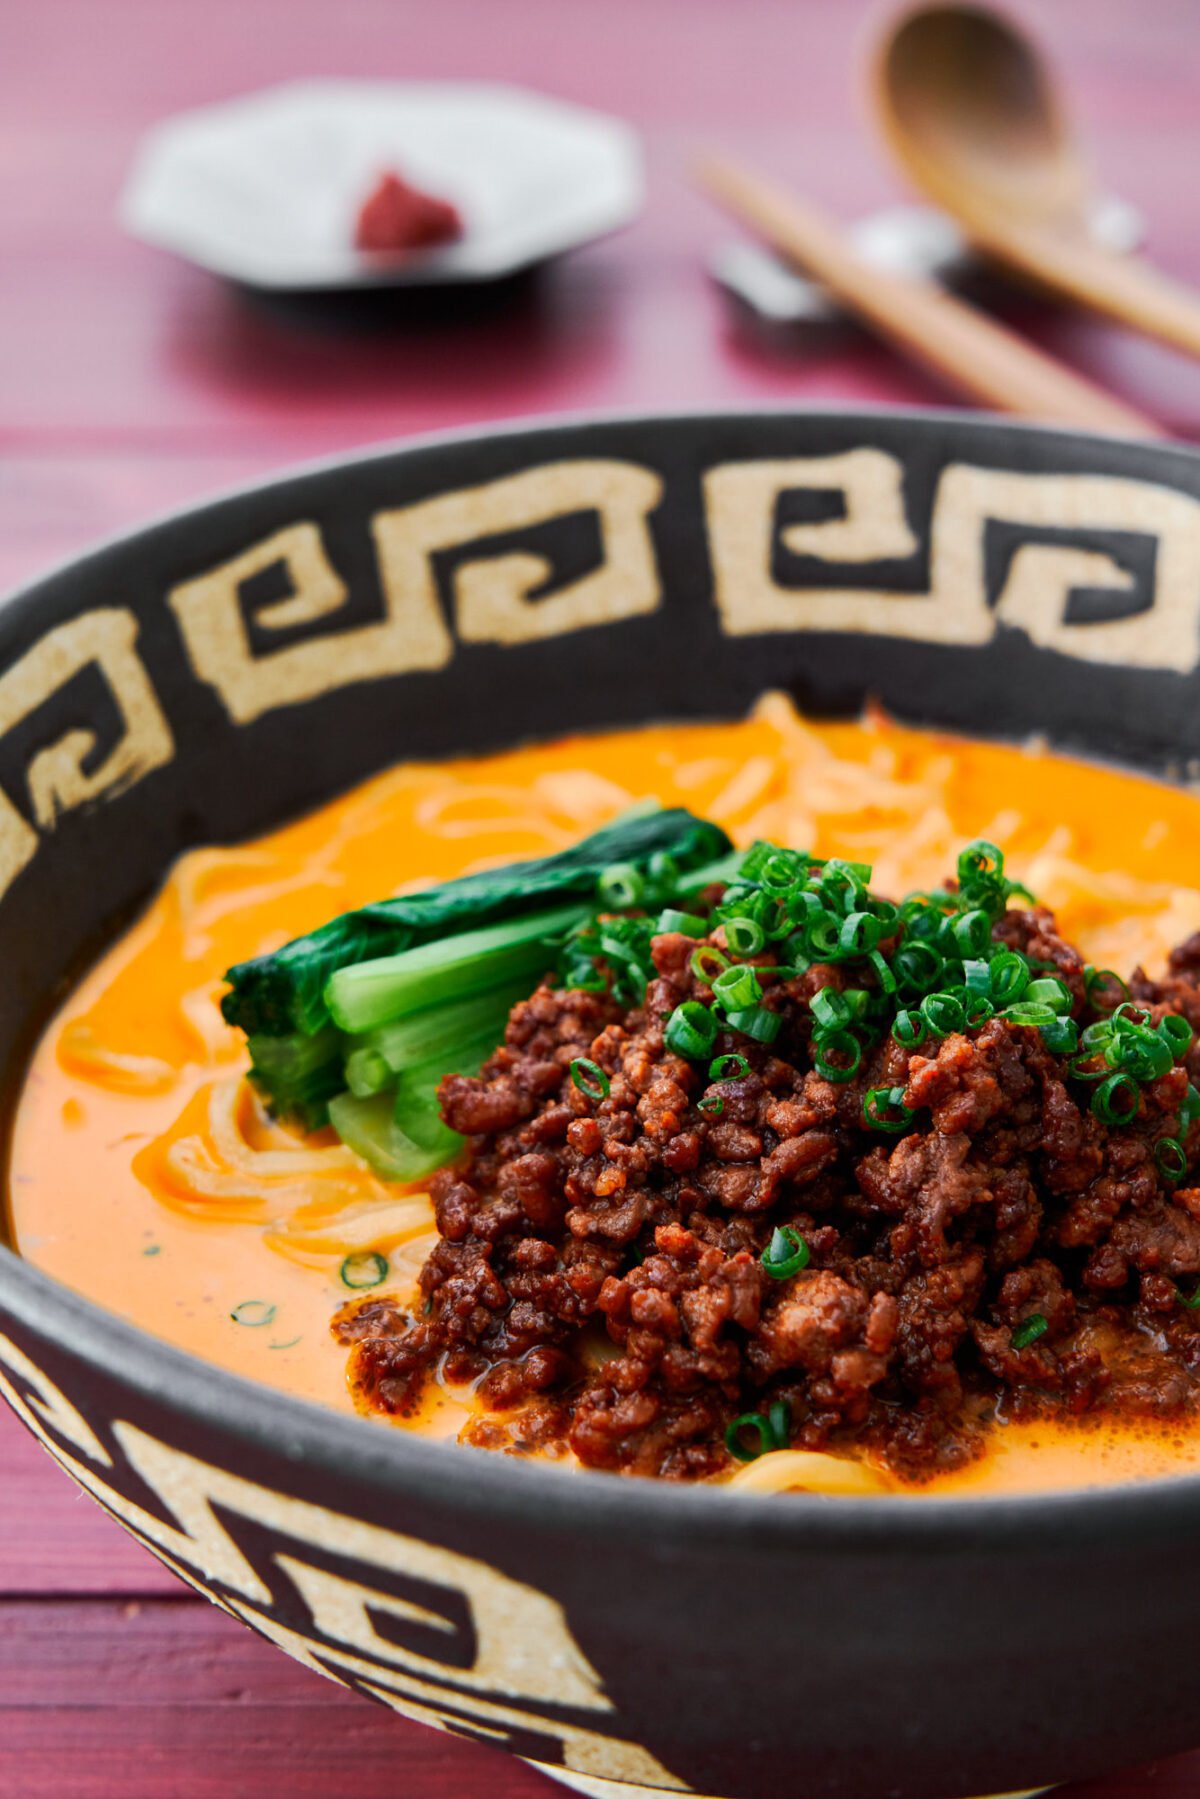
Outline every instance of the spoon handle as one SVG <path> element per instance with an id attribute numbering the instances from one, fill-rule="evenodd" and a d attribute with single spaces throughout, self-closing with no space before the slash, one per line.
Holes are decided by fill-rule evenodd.
<path id="1" fill-rule="evenodd" d="M 1159 426 L 983 314 L 929 282 L 880 270 L 861 260 L 837 225 L 810 203 L 722 158 L 707 158 L 696 172 L 699 182 L 725 208 L 825 286 L 892 344 L 971 398 L 997 410 L 1066 425 L 1136 437 L 1162 436 Z"/>
<path id="2" fill-rule="evenodd" d="M 1167 278 L 1141 258 L 1114 254 L 1080 236 L 990 217 L 980 221 L 960 221 L 982 250 L 1023 274 L 1077 302 L 1168 343 L 1193 356 L 1200 357 L 1200 296 Z"/>

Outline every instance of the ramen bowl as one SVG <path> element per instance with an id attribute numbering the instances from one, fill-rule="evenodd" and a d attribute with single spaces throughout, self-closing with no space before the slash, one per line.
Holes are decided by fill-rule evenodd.
<path id="1" fill-rule="evenodd" d="M 191 845 L 259 834 L 395 761 L 497 750 L 527 738 L 669 718 L 738 716 L 766 686 L 785 687 L 809 713 L 853 715 L 872 696 L 902 720 L 1014 740 L 1039 731 L 1057 747 L 1175 777 L 1200 755 L 1200 457 L 1186 451 L 935 414 L 776 413 L 573 422 L 425 441 L 304 471 L 149 526 L 52 575 L 0 608 L 0 1041 L 15 1096 L 22 1062 L 56 994 Z M 582 1793 L 935 1799 L 1033 1788 L 1189 1747 L 1196 1739 L 1200 1681 L 1179 1571 L 1200 1555 L 1200 1477 L 1000 1499 L 774 1497 L 550 1469 L 339 1415 L 253 1384 L 171 1349 L 0 1250 L 0 1387 L 25 1424 L 72 1476 L 181 1577 L 305 1664 L 406 1716 L 512 1751 Z"/>

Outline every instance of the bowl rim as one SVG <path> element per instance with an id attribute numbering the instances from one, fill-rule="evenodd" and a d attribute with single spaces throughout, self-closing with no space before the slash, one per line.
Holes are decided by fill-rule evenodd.
<path id="1" fill-rule="evenodd" d="M 229 1438 L 382 1495 L 408 1492 L 452 1515 L 483 1515 L 571 1535 L 586 1529 L 632 1531 L 661 1550 L 685 1532 L 689 1545 L 719 1545 L 768 1559 L 780 1551 L 973 1553 L 1019 1543 L 1024 1550 L 1049 1551 L 1144 1535 L 1147 1526 L 1193 1536 L 1200 1530 L 1200 1471 L 1081 1487 L 983 1495 L 884 1494 L 872 1497 L 742 1493 L 715 1486 L 622 1477 L 477 1450 L 336 1410 L 211 1364 L 133 1324 L 40 1270 L 0 1240 L 0 1305 L 29 1330 L 145 1400 L 192 1421 L 214 1439 Z M 1134 461 L 1165 458 L 1200 470 L 1200 449 L 1167 440 L 1136 440 L 960 409 L 767 402 L 738 407 L 582 409 L 462 426 L 330 453 L 178 506 L 115 533 L 0 596 L 0 612 L 27 601 L 136 541 L 207 512 L 308 479 L 487 439 L 552 438 L 592 427 L 679 424 L 701 426 L 793 418 L 811 425 L 895 422 L 1020 439 L 1030 437 L 1124 449 Z M 570 1507 L 556 1503 L 561 1479 L 569 1478 Z"/>

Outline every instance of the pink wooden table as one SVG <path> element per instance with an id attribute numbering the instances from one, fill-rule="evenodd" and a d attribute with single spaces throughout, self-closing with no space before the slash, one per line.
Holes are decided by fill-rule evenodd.
<path id="1" fill-rule="evenodd" d="M 815 358 L 802 344 L 766 340 L 738 326 L 701 271 L 702 255 L 727 229 L 685 185 L 689 157 L 702 141 L 733 149 L 852 215 L 898 193 L 862 122 L 854 59 L 866 6 L 850 0 L 346 0 L 0 0 L 0 589 L 141 518 L 314 456 L 447 425 L 585 408 L 751 405 L 761 400 L 930 403 L 943 397 L 876 347 L 854 339 Z M 419 319 L 385 302 L 327 312 L 252 303 L 202 274 L 125 240 L 113 221 L 114 200 L 140 131 L 164 113 L 283 78 L 313 74 L 483 77 L 522 81 L 626 115 L 646 132 L 650 202 L 636 226 L 561 263 L 496 306 Z M 0 1418 L 0 1796 L 23 1799 L 226 1799 L 249 1792 L 419 1799 L 533 1799 L 552 1790 L 536 1775 L 490 1751 L 402 1723 L 313 1677 L 192 1596 L 69 1486 L 5 1413 Z M 1200 285 L 1195 188 L 1200 47 L 1194 0 L 1056 0 L 1051 9 L 1020 0 L 1060 58 L 1107 184 L 1143 208 L 1159 261 Z M 1042 341 L 1191 439 L 1200 435 L 1200 368 L 1098 324 L 1023 307 L 1021 321 Z M 1072 1789 L 1073 1799 L 1178 1799 L 1200 1792 L 1200 1754 Z"/>

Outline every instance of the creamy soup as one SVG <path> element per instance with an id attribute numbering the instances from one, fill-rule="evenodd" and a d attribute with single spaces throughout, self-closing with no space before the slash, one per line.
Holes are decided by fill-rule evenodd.
<path id="1" fill-rule="evenodd" d="M 247 845 L 197 850 L 181 858 L 146 914 L 107 951 L 48 1025 L 33 1057 L 15 1121 L 9 1178 L 12 1229 L 20 1252 L 51 1275 L 179 1348 L 284 1391 L 350 1410 L 345 1351 L 331 1337 L 330 1320 L 366 1268 L 386 1266 L 389 1291 L 409 1292 L 435 1237 L 425 1193 L 384 1184 L 329 1133 L 305 1143 L 270 1120 L 244 1079 L 244 1042 L 217 1010 L 225 970 L 355 906 L 472 870 L 561 848 L 648 796 L 716 820 L 739 845 L 760 837 L 874 865 L 875 890 L 896 895 L 944 881 L 965 838 L 987 837 L 1097 965 L 1161 969 L 1169 948 L 1200 928 L 1200 807 L 1191 793 L 1051 754 L 1037 745 L 1003 747 L 902 728 L 880 717 L 831 725 L 801 721 L 783 698 L 770 695 L 744 723 L 668 726 L 563 740 L 480 759 L 395 768 L 301 820 Z M 920 1489 L 966 1495 L 1117 1480 L 1200 1466 L 1200 1432 L 1182 1427 L 1044 1424 L 997 1427 L 983 1458 Z M 473 1412 L 469 1393 L 442 1389 L 410 1427 L 455 1434 Z"/>

